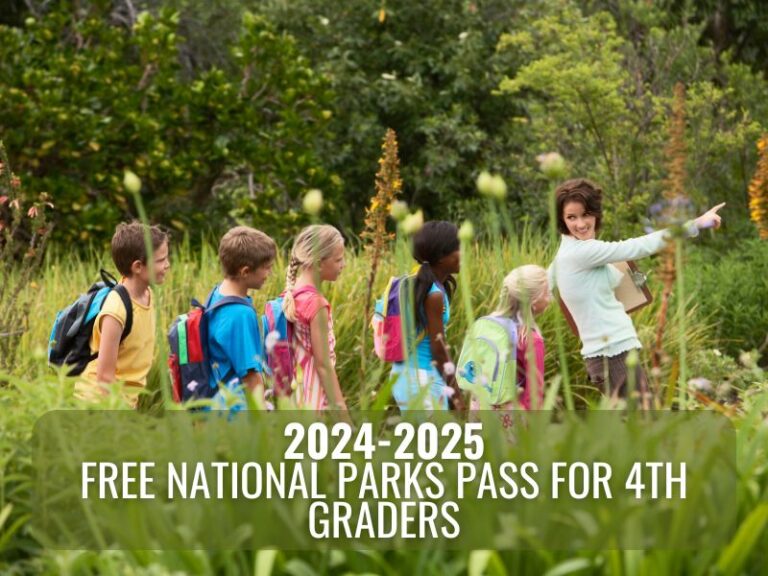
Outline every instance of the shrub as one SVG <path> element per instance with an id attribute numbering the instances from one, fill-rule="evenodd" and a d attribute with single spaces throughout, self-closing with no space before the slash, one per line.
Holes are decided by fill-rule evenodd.
<path id="1" fill-rule="evenodd" d="M 688 277 L 690 289 L 694 292 L 699 309 L 715 326 L 711 343 L 732 356 L 738 356 L 741 350 L 764 349 L 768 334 L 768 243 L 755 239 L 737 243 L 728 251 L 725 241 L 710 246 L 691 251 Z"/>

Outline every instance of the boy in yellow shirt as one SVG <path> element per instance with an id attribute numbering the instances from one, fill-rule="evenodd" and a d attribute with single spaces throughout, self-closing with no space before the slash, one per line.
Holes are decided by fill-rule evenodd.
<path id="1" fill-rule="evenodd" d="M 82 376 L 86 380 L 77 383 L 75 389 L 76 396 L 82 399 L 94 399 L 107 394 L 108 386 L 118 381 L 125 382 L 125 396 L 134 408 L 138 400 L 138 394 L 146 385 L 147 375 L 152 366 L 155 349 L 155 329 L 154 296 L 149 283 L 154 274 L 154 283 L 162 284 L 166 274 L 170 268 L 168 236 L 156 226 L 149 227 L 152 247 L 152 261 L 147 264 L 147 251 L 145 245 L 145 227 L 139 222 L 119 224 L 111 241 L 111 253 L 115 265 L 122 276 L 120 283 L 125 287 L 130 297 L 132 306 L 132 327 L 129 334 L 121 341 L 127 318 L 126 308 L 119 294 L 114 289 L 109 293 L 95 321 L 90 341 L 91 353 L 98 353 L 97 357 L 88 364 Z"/>

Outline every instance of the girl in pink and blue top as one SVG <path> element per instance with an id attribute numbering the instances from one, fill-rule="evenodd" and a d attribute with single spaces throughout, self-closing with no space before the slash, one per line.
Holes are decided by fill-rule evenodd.
<path id="1" fill-rule="evenodd" d="M 440 408 L 447 409 L 450 403 L 454 411 L 463 412 L 464 402 L 455 378 L 455 368 L 450 357 L 445 337 L 445 329 L 450 319 L 450 300 L 456 287 L 456 282 L 453 275 L 459 272 L 460 262 L 460 246 L 457 227 L 453 223 L 442 221 L 429 221 L 413 237 L 412 255 L 419 264 L 413 287 L 414 308 L 410 312 L 414 317 L 416 330 L 419 340 L 416 346 L 416 353 L 404 362 L 393 363 L 392 375 L 395 379 L 392 392 L 401 411 L 411 408 L 415 398 L 424 398 L 418 408 L 431 409 Z"/>
<path id="2" fill-rule="evenodd" d="M 296 352 L 296 377 L 299 388 L 298 400 L 301 406 L 320 411 L 327 408 L 347 410 L 335 370 L 335 340 L 330 304 L 319 291 L 321 281 L 333 282 L 338 278 L 345 265 L 344 252 L 344 239 L 337 229 L 329 225 L 312 225 L 301 231 L 294 243 L 286 277 L 286 288 L 283 306 L 286 318 L 293 323 L 293 345 Z"/>

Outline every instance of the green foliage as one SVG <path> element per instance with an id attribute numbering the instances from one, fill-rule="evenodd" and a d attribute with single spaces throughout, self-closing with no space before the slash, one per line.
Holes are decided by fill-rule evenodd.
<path id="1" fill-rule="evenodd" d="M 144 200 L 155 217 L 177 228 L 223 226 L 236 218 L 285 236 L 301 223 L 296 201 L 309 187 L 323 189 L 328 218 L 356 228 L 361 225 L 383 134 L 390 126 L 399 133 L 405 199 L 425 208 L 427 217 L 472 218 L 484 211 L 470 182 L 484 168 L 504 176 L 510 192 L 504 207 L 512 219 L 539 225 L 547 218 L 542 177 L 533 169 L 536 154 L 558 149 L 578 174 L 594 178 L 606 187 L 606 231 L 612 238 L 639 231 L 643 211 L 660 196 L 665 178 L 663 154 L 673 85 L 680 80 L 688 87 L 689 195 L 701 206 L 727 199 L 731 223 L 746 221 L 746 188 L 754 161 L 754 139 L 768 124 L 765 80 L 727 53 L 703 43 L 710 29 L 674 2 L 563 0 L 549 3 L 443 0 L 422 4 L 400 0 L 347 3 L 330 0 L 270 0 L 253 7 L 260 17 L 247 14 L 246 4 L 233 0 L 208 3 L 197 0 L 138 0 L 127 4 L 98 2 L 28 3 L 35 8 L 22 27 L 0 27 L 0 132 L 19 153 L 17 165 L 22 176 L 35 176 L 35 191 L 49 191 L 61 209 L 57 238 L 107 238 L 115 222 L 136 214 L 119 183 L 123 168 L 130 167 L 145 181 Z M 746 226 L 731 226 L 733 232 L 746 233 Z"/>
<path id="2" fill-rule="evenodd" d="M 23 23 L 19 1 L 13 4 L 13 27 L 0 26 L 0 131 L 30 192 L 50 192 L 60 212 L 58 236 L 68 242 L 47 257 L 43 279 L 24 293 L 31 326 L 10 356 L 13 374 L 0 379 L 0 572 L 67 574 L 125 573 L 144 574 L 196 573 L 319 574 L 331 573 L 438 574 L 488 573 L 707 574 L 715 564 L 727 573 L 765 574 L 768 537 L 765 506 L 768 391 L 761 372 L 712 351 L 713 346 L 730 355 L 761 347 L 766 338 L 767 244 L 755 241 L 732 245 L 733 237 L 755 236 L 746 218 L 746 188 L 754 163 L 754 138 L 768 126 L 766 81 L 735 58 L 762 51 L 760 2 L 696 2 L 694 20 L 689 20 L 689 2 L 590 0 L 537 3 L 501 0 L 441 0 L 424 4 L 403 1 L 267 0 L 254 8 L 261 16 L 249 16 L 237 0 L 136 1 L 132 4 L 151 11 L 135 19 L 121 2 L 25 2 L 49 10 Z M 660 196 L 671 89 L 678 79 L 687 84 L 690 194 L 698 204 L 727 200 L 725 241 L 691 250 L 685 281 L 690 295 L 683 337 L 690 355 L 689 375 L 746 388 L 734 424 L 738 434 L 741 530 L 723 551 L 516 551 L 458 554 L 435 551 L 293 553 L 174 551 L 45 552 L 28 529 L 31 449 L 29 439 L 36 419 L 46 410 L 74 408 L 70 382 L 51 374 L 44 365 L 44 348 L 54 313 L 90 284 L 101 265 L 111 266 L 101 249 L 79 258 L 71 255 L 73 240 L 108 238 L 116 221 L 136 214 L 120 183 L 125 166 L 140 174 L 151 215 L 178 228 L 221 226 L 236 217 L 282 236 L 301 221 L 295 207 L 306 188 L 322 188 L 330 216 L 358 224 L 371 191 L 380 139 L 388 126 L 400 134 L 405 195 L 433 216 L 471 217 L 486 244 L 467 250 L 472 296 L 455 298 L 447 337 L 455 353 L 467 328 L 467 300 L 477 316 L 494 308 L 502 268 L 550 261 L 554 247 L 527 229 L 546 218 L 545 184 L 532 165 L 537 153 L 558 149 L 580 173 L 598 179 L 606 188 L 607 233 L 627 237 L 648 204 Z M 387 406 L 386 366 L 375 361 L 360 375 L 360 303 L 370 262 L 350 253 L 343 277 L 326 289 L 334 311 L 340 381 L 353 405 Z M 193 250 L 188 240 L 174 246 L 174 270 L 158 291 L 158 357 L 149 380 L 156 392 L 167 351 L 163 332 L 174 316 L 186 310 L 191 296 L 202 298 L 220 276 L 212 242 Z M 507 205 L 490 210 L 474 194 L 473 178 L 481 168 L 504 174 L 510 189 Z M 592 405 L 576 337 L 566 334 L 566 362 L 580 405 Z M 555 348 L 555 307 L 539 321 L 547 343 L 547 383 L 563 372 Z M 678 318 L 671 318 L 663 345 L 668 355 L 658 380 L 664 387 L 677 370 Z M 647 351 L 654 338 L 659 297 L 632 318 Z M 734 38 L 711 47 L 713 17 L 724 10 L 732 18 Z M 256 300 L 257 308 L 282 289 L 283 259 Z M 405 258 L 386 259 L 373 292 L 381 291 L 388 275 L 401 270 Z M 506 243 L 498 239 L 499 217 L 505 217 Z"/>
<path id="3" fill-rule="evenodd" d="M 31 455 L 30 437 L 35 420 L 48 409 L 73 409 L 72 382 L 51 374 L 44 364 L 44 345 L 54 312 L 92 281 L 96 270 L 103 265 L 109 267 L 107 255 L 99 252 L 85 258 L 49 253 L 39 290 L 32 292 L 29 307 L 33 321 L 14 360 L 14 374 L 0 391 L 0 511 L 9 510 L 2 527 L 8 537 L 0 547 L 0 571 L 12 566 L 32 572 L 81 574 L 131 571 L 138 574 L 253 572 L 260 554 L 242 551 L 212 554 L 201 551 L 45 552 L 25 527 L 31 507 L 28 497 Z M 640 571 L 671 574 L 684 572 L 702 574 L 719 559 L 719 550 L 696 554 L 663 551 L 629 552 L 509 551 L 469 555 L 424 550 L 420 553 L 390 552 L 276 553 L 268 574 L 373 573 L 461 574 L 468 569 L 492 569 L 499 573 L 557 573 L 578 566 L 592 566 L 595 573 L 608 574 L 634 566 Z M 339 378 L 352 405 L 366 405 L 383 376 L 379 361 L 372 361 L 370 369 L 361 379 L 358 350 L 361 318 L 358 303 L 366 290 L 367 257 L 350 253 L 341 279 L 323 288 L 332 305 L 336 331 Z M 187 309 L 190 296 L 203 297 L 219 277 L 215 247 L 209 242 L 194 250 L 187 240 L 173 246 L 173 268 L 165 283 L 155 291 L 158 308 L 158 357 L 151 381 L 158 387 L 167 351 L 163 332 L 174 316 Z M 534 262 L 548 262 L 553 250 L 539 235 L 531 234 L 492 247 L 475 244 L 468 251 L 471 298 L 476 315 L 487 313 L 496 305 L 501 275 L 489 263 L 501 259 L 503 268 Z M 749 410 L 735 420 L 742 450 L 751 457 L 741 459 L 746 494 L 739 514 L 746 526 L 754 521 L 748 516 L 765 488 L 764 428 L 760 428 L 761 415 L 768 407 L 765 385 L 750 389 Z M 759 573 L 764 535 L 754 534 L 750 538 L 736 537 L 721 561 L 736 562 L 748 573 Z M 696 366 L 707 363 L 708 327 L 694 309 L 686 322 L 688 349 L 693 357 L 692 376 L 700 375 Z M 547 345 L 547 383 L 560 371 L 554 342 L 554 321 L 559 313 L 553 305 L 540 320 Z M 467 323 L 462 297 L 453 300 L 448 335 L 453 351 L 459 348 Z M 647 347 L 653 337 L 658 300 L 633 317 L 641 339 Z M 577 341 L 569 334 L 567 343 L 569 368 L 579 395 L 586 395 Z M 255 294 L 257 308 L 282 288 L 284 265 L 283 254 L 265 288 Z M 375 290 L 381 290 L 388 274 L 397 272 L 403 264 L 398 258 L 387 259 Z M 665 347 L 670 355 L 676 355 L 677 328 L 672 317 Z M 665 376 L 674 366 L 665 364 Z"/>
<path id="4" fill-rule="evenodd" d="M 425 209 L 426 217 L 446 216 L 460 200 L 459 215 L 479 213 L 472 184 L 479 170 L 490 169 L 503 174 L 515 191 L 507 207 L 516 218 L 526 214 L 527 182 L 509 166 L 510 154 L 522 152 L 515 119 L 520 110 L 513 97 L 492 93 L 501 78 L 492 63 L 502 57 L 495 54 L 495 46 L 502 31 L 513 23 L 514 14 L 524 2 L 444 0 L 422 3 L 403 0 L 365 0 L 351 3 L 332 0 L 273 1 L 265 3 L 263 10 L 278 26 L 292 34 L 318 71 L 328 75 L 338 96 L 332 127 L 339 141 L 326 161 L 344 178 L 346 198 L 354 218 L 359 224 L 373 184 L 373 173 L 379 153 L 379 143 L 387 127 L 397 131 L 402 168 L 404 199 Z"/>
<path id="5" fill-rule="evenodd" d="M 768 41 L 768 7 L 760 0 L 741 0 L 726 2 L 715 0 L 698 0 L 694 3 L 683 0 L 667 0 L 664 4 L 674 13 L 679 14 L 681 19 L 690 19 L 705 26 L 704 38 L 711 43 L 717 52 L 732 51 L 738 58 L 754 68 L 766 72 L 766 61 Z"/>
<path id="6" fill-rule="evenodd" d="M 710 321 L 715 325 L 714 338 L 726 353 L 737 357 L 742 350 L 760 349 L 764 353 L 768 339 L 768 259 L 768 242 L 753 239 L 728 248 L 722 243 L 718 243 L 711 248 L 692 254 L 689 269 L 696 272 L 690 282 L 700 311 L 710 317 Z"/>
<path id="7" fill-rule="evenodd" d="M 318 161 L 313 142 L 327 133 L 324 109 L 330 95 L 324 80 L 314 73 L 289 36 L 279 33 L 264 19 L 244 12 L 235 40 L 228 47 L 230 67 L 212 66 L 190 75 L 180 66 L 180 14 L 163 9 L 156 16 L 142 11 L 129 28 L 109 23 L 109 6 L 96 2 L 72 12 L 65 2 L 39 19 L 29 19 L 23 28 L 0 27 L 0 128 L 10 148 L 17 151 L 17 169 L 22 176 L 30 176 L 31 191 L 49 191 L 59 209 L 56 235 L 63 240 L 108 239 L 116 223 L 136 213 L 121 185 L 123 167 L 131 168 L 142 178 L 144 202 L 158 219 L 177 228 L 221 226 L 233 218 L 254 222 L 268 230 L 282 230 L 299 224 L 298 200 L 308 187 L 323 187 L 332 209 L 339 182 Z"/>
<path id="8" fill-rule="evenodd" d="M 10 369 L 17 345 L 28 326 L 29 311 L 28 307 L 29 287 L 40 270 L 43 255 L 51 229 L 47 212 L 51 205 L 44 193 L 35 198 L 26 193 L 20 178 L 13 173 L 3 141 L 0 139 L 0 274 L 3 279 L 0 289 L 0 369 Z"/>
<path id="9" fill-rule="evenodd" d="M 539 150 L 560 150 L 577 171 L 573 175 L 587 175 L 604 185 L 607 191 L 605 229 L 611 237 L 625 237 L 638 223 L 647 206 L 661 195 L 666 175 L 663 170 L 673 85 L 682 80 L 688 87 L 687 117 L 688 123 L 690 195 L 697 204 L 708 206 L 726 199 L 733 208 L 732 219 L 746 218 L 745 192 L 750 173 L 743 168 L 751 164 L 753 143 L 768 119 L 759 92 L 767 88 L 764 80 L 724 57 L 720 62 L 712 51 L 697 44 L 702 30 L 693 26 L 663 27 L 663 14 L 646 3 L 626 3 L 612 15 L 606 12 L 583 13 L 576 2 L 566 0 L 544 7 L 527 9 L 517 30 L 502 37 L 498 50 L 514 54 L 517 62 L 499 88 L 502 92 L 520 95 L 526 100 L 528 122 L 522 124 Z"/>
<path id="10" fill-rule="evenodd" d="M 764 376 L 761 370 L 755 366 L 753 358 L 757 353 L 751 354 L 745 353 L 741 354 L 742 363 L 732 357 L 724 354 L 718 349 L 696 351 L 691 357 L 690 366 L 690 372 L 693 377 L 689 382 L 689 386 L 722 403 L 733 403 L 743 398 L 752 385 L 760 384 L 764 380 Z"/>

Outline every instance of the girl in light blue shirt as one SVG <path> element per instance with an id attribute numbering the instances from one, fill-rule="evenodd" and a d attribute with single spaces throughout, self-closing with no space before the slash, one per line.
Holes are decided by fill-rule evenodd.
<path id="1" fill-rule="evenodd" d="M 455 370 L 446 346 L 445 328 L 450 319 L 450 300 L 456 288 L 456 282 L 453 275 L 459 272 L 460 260 L 458 229 L 453 223 L 442 221 L 431 221 L 425 223 L 419 232 L 414 235 L 412 253 L 418 264 L 418 270 L 413 280 L 413 308 L 407 312 L 413 316 L 417 341 L 414 353 L 404 362 L 393 363 L 392 374 L 396 378 L 393 388 L 393 395 L 401 410 L 412 409 L 414 398 L 423 397 L 423 404 L 417 407 L 427 409 L 452 407 L 459 412 L 464 411 L 464 403 L 454 376 Z"/>

